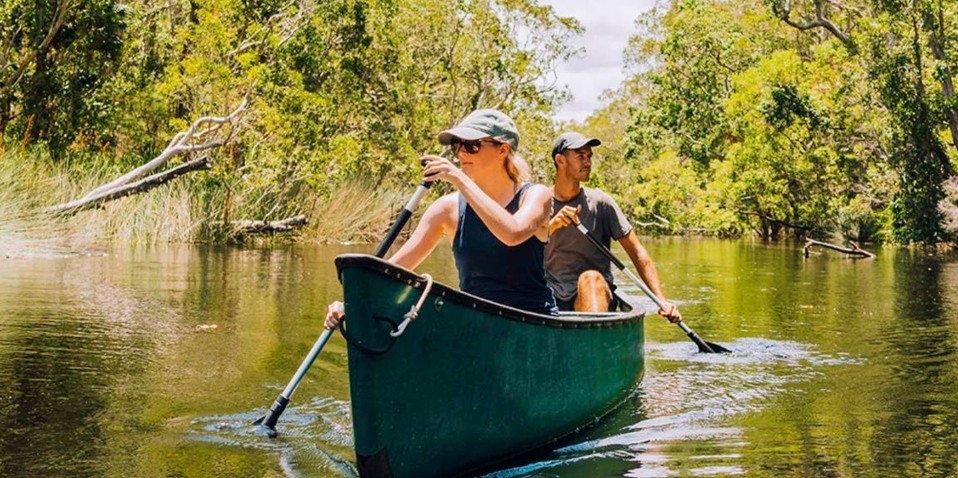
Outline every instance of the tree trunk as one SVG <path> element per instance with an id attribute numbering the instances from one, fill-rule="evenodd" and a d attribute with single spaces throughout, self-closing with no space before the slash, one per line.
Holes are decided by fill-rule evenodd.
<path id="1" fill-rule="evenodd" d="M 237 220 L 226 223 L 220 222 L 213 223 L 214 225 L 227 226 L 233 234 L 240 235 L 280 232 L 288 232 L 307 224 L 307 217 L 304 215 L 299 215 L 276 221 L 254 220 Z"/>

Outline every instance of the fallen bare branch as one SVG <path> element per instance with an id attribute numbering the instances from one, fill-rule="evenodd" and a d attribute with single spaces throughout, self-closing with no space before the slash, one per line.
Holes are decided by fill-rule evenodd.
<path id="1" fill-rule="evenodd" d="M 808 239 L 803 249 L 803 254 L 805 258 L 809 257 L 809 249 L 813 246 L 819 246 L 840 252 L 850 255 L 868 258 L 875 258 L 875 255 L 860 248 L 860 247 L 857 243 L 851 242 L 852 248 L 846 248 L 832 244 L 814 240 Z"/>
<path id="2" fill-rule="evenodd" d="M 48 208 L 45 212 L 60 215 L 71 215 L 83 210 L 92 208 L 106 202 L 150 190 L 166 183 L 175 178 L 193 171 L 210 169 L 209 157 L 202 157 L 160 173 L 150 176 L 139 181 L 104 192 L 92 197 L 80 199 Z"/>
<path id="3" fill-rule="evenodd" d="M 213 128 L 218 128 L 225 124 L 232 124 L 247 107 L 249 99 L 245 97 L 240 105 L 226 117 L 205 116 L 196 120 L 187 131 L 177 133 L 170 142 L 165 150 L 156 157 L 145 164 L 108 183 L 102 185 L 87 193 L 82 199 L 88 199 L 125 185 L 139 178 L 165 164 L 173 157 L 179 154 L 194 152 L 219 147 L 223 145 L 226 141 L 212 140 L 199 144 L 192 144 L 197 135 L 197 130 L 206 125 L 211 124 L 215 126 L 202 130 L 199 134 L 206 134 Z"/>

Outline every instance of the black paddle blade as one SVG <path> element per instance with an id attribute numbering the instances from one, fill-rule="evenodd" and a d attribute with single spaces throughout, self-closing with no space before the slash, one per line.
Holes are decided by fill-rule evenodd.
<path id="1" fill-rule="evenodd" d="M 698 347 L 698 351 L 702 353 L 730 353 L 732 351 L 720 345 L 702 340 L 694 331 L 691 331 L 687 334 L 693 342 L 695 342 Z"/>
<path id="2" fill-rule="evenodd" d="M 732 353 L 732 351 L 718 344 L 710 342 L 704 342 L 712 349 L 712 353 Z"/>
<path id="3" fill-rule="evenodd" d="M 258 426 L 264 426 L 267 430 L 267 434 L 271 437 L 275 437 L 276 433 L 275 426 L 280 416 L 288 405 L 289 400 L 281 394 L 272 405 L 267 414 L 254 421 L 251 425 Z"/>

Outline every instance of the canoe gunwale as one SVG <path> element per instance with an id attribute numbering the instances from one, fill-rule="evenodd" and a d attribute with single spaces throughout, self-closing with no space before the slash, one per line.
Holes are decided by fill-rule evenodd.
<path id="1" fill-rule="evenodd" d="M 613 327 L 631 325 L 632 322 L 644 320 L 645 312 L 634 308 L 630 311 L 616 314 L 604 313 L 593 315 L 578 313 L 571 316 L 554 316 L 529 312 L 493 302 L 434 281 L 430 294 L 489 315 L 533 325 L 572 329 Z M 341 254 L 335 258 L 338 279 L 342 284 L 342 273 L 345 268 L 360 268 L 374 271 L 417 289 L 422 289 L 425 285 L 425 280 L 417 273 L 374 256 L 366 254 Z"/>

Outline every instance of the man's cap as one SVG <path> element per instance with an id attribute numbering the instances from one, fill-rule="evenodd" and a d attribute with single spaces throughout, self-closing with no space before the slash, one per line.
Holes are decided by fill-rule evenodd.
<path id="1" fill-rule="evenodd" d="M 594 138 L 589 138 L 577 132 L 567 132 L 558 136 L 553 143 L 552 158 L 555 158 L 555 155 L 560 153 L 567 149 L 578 149 L 587 146 L 593 147 L 601 144 L 601 140 Z"/>
<path id="2" fill-rule="evenodd" d="M 461 140 L 472 141 L 489 137 L 501 142 L 510 144 L 514 152 L 518 148 L 519 140 L 519 135 L 514 122 L 509 116 L 497 110 L 491 109 L 480 109 L 471 113 L 454 128 L 442 132 L 437 136 L 441 145 L 449 145 L 457 139 Z"/>

